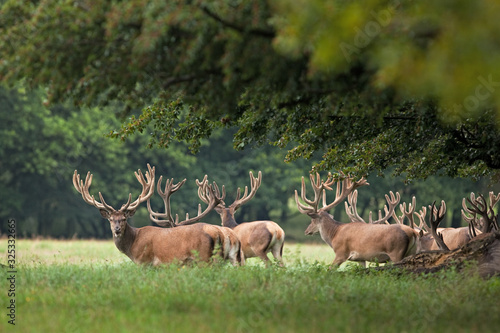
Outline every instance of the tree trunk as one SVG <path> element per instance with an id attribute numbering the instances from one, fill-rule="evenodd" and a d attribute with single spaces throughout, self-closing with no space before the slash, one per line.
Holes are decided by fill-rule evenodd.
<path id="1" fill-rule="evenodd" d="M 416 273 L 431 273 L 453 267 L 459 271 L 469 267 L 473 268 L 484 278 L 500 275 L 500 231 L 490 233 L 481 234 L 462 247 L 452 251 L 432 251 L 424 252 L 404 258 L 399 262 L 393 264 L 378 268 L 383 270 L 386 269 L 399 268 Z"/>

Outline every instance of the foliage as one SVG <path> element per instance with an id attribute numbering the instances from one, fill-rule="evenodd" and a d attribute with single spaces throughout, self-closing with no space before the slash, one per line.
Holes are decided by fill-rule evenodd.
<path id="1" fill-rule="evenodd" d="M 323 332 L 328 330 L 366 332 L 417 332 L 494 331 L 500 323 L 498 315 L 500 286 L 498 278 L 482 280 L 478 276 L 449 272 L 432 275 L 411 275 L 382 272 L 366 273 L 362 270 L 351 269 L 344 272 L 327 270 L 327 266 L 306 246 L 300 246 L 300 253 L 295 246 L 285 246 L 286 268 L 265 268 L 260 263 L 238 268 L 223 265 L 186 267 L 170 266 L 155 268 L 136 266 L 116 250 L 111 242 L 18 241 L 18 249 L 25 259 L 20 259 L 16 279 L 16 330 L 23 332 L 32 332 L 34 326 L 38 332 L 68 331 L 75 332 L 92 332 L 98 330 L 132 332 L 146 328 L 150 331 L 200 332 L 240 331 L 253 332 Z M 4 332 L 10 326 L 4 319 L 0 325 Z M 0 240 L 0 251 L 6 251 L 5 242 Z"/>
<path id="2" fill-rule="evenodd" d="M 7 90 L 0 87 L 0 100 L 2 108 L 0 115 L 0 138 L 3 143 L 0 148 L 1 184 L 0 197 L 4 203 L 0 208 L 0 220 L 5 221 L 12 217 L 18 221 L 18 232 L 20 236 L 83 237 L 111 237 L 107 224 L 94 207 L 83 202 L 80 195 L 74 190 L 71 179 L 76 169 L 83 178 L 89 170 L 94 176 L 90 192 L 96 196 L 98 192 L 102 192 L 107 202 L 117 208 L 127 200 L 127 192 L 137 196 L 140 188 L 133 174 L 134 170 L 146 168 L 146 163 L 156 166 L 157 180 L 161 176 L 179 181 L 187 177 L 188 181 L 173 199 L 173 213 L 182 216 L 187 212 L 194 213 L 199 203 L 195 179 L 201 179 L 205 173 L 220 186 L 225 185 L 228 191 L 227 200 L 232 200 L 238 187 L 249 186 L 248 172 L 252 169 L 255 175 L 260 169 L 263 173 L 263 184 L 255 198 L 238 213 L 237 218 L 241 221 L 253 219 L 269 219 L 271 215 L 281 217 L 278 222 L 285 223 L 290 212 L 288 201 L 301 177 L 308 168 L 300 163 L 279 168 L 284 156 L 279 151 L 251 150 L 240 152 L 231 149 L 230 136 L 217 129 L 211 140 L 203 142 L 198 156 L 191 155 L 186 146 L 175 142 L 169 145 L 169 149 L 147 148 L 148 136 L 135 136 L 123 143 L 105 138 L 104 134 L 119 123 L 111 106 L 104 110 L 96 108 L 75 109 L 72 105 L 44 106 L 42 102 L 46 96 L 43 91 L 27 92 L 20 88 Z M 139 227 L 151 223 L 143 206 L 130 222 Z M 220 218 L 215 213 L 204 221 L 220 224 Z M 158 198 L 153 198 L 153 207 L 159 209 L 163 206 Z M 7 231 L 7 223 L 1 223 L 0 233 Z M 146 127 L 144 131 L 150 131 L 152 127 Z"/>
<path id="3" fill-rule="evenodd" d="M 184 155 L 185 149 L 174 147 L 155 156 L 155 152 L 145 148 L 144 143 L 136 144 L 133 139 L 125 145 L 118 141 L 111 141 L 103 135 L 118 123 L 113 111 L 105 112 L 96 108 L 85 108 L 78 111 L 72 106 L 60 105 L 49 108 L 41 104 L 45 95 L 42 91 L 28 93 L 21 89 L 5 90 L 0 87 L 0 99 L 2 106 L 0 117 L 0 138 L 3 143 L 0 149 L 0 158 L 2 190 L 0 194 L 3 204 L 0 209 L 0 216 L 3 221 L 13 217 L 20 222 L 19 233 L 24 236 L 43 235 L 57 237 L 71 237 L 76 234 L 84 236 L 103 237 L 109 236 L 108 228 L 96 210 L 83 202 L 80 195 L 74 190 L 71 179 L 76 168 L 83 178 L 88 170 L 94 174 L 94 184 L 91 188 L 91 193 L 97 195 L 97 190 L 101 191 L 109 203 L 117 208 L 127 200 L 126 193 L 138 194 L 139 190 L 133 172 L 139 168 L 145 169 L 147 162 L 154 163 L 161 161 L 161 167 L 170 169 L 171 174 L 181 174 L 194 162 Z M 132 154 L 134 148 L 145 151 L 140 154 Z M 5 230 L 7 224 L 1 223 L 0 232 Z"/>
<path id="4" fill-rule="evenodd" d="M 62 105 L 48 109 L 42 105 L 43 93 L 39 91 L 32 93 L 27 93 L 21 90 L 8 91 L 0 88 L 0 97 L 2 101 L 0 136 L 3 143 L 0 150 L 2 174 L 2 189 L 1 193 L 3 204 L 0 213 L 3 220 L 14 217 L 26 223 L 25 229 L 31 234 L 47 234 L 50 229 L 53 236 L 59 236 L 61 231 L 52 230 L 51 225 L 59 225 L 69 214 L 74 223 L 64 233 L 76 232 L 75 227 L 83 216 L 74 211 L 74 207 L 80 205 L 70 188 L 70 183 L 73 167 L 81 164 L 83 159 L 89 159 L 93 169 L 107 160 L 115 164 L 123 163 L 124 156 L 120 156 L 120 143 L 108 144 L 102 134 L 104 129 L 115 121 L 112 114 L 102 115 L 97 109 L 89 109 L 81 113 L 71 112 Z M 93 229 L 95 236 L 99 236 L 98 229 Z"/>
<path id="5" fill-rule="evenodd" d="M 320 162 L 314 163 L 317 170 L 341 170 L 358 175 L 377 174 L 393 165 L 395 174 L 403 174 L 409 180 L 440 173 L 455 177 L 478 177 L 489 175 L 500 167 L 498 116 L 498 80 L 497 3 L 493 1 L 421 2 L 376 0 L 364 2 L 328 1 L 210 1 L 151 1 L 137 0 L 125 2 L 57 0 L 36 2 L 7 0 L 2 3 L 0 19 L 0 81 L 12 83 L 22 80 L 29 87 L 46 86 L 49 92 L 49 102 L 54 103 L 70 99 L 80 105 L 107 104 L 118 99 L 124 106 L 123 114 L 134 114 L 134 118 L 109 135 L 124 138 L 152 123 L 152 143 L 165 147 L 177 140 L 188 142 L 195 153 L 201 148 L 201 140 L 212 135 L 217 128 L 234 128 L 233 148 L 240 149 L 267 143 L 289 149 L 286 161 L 322 155 Z M 136 108 L 143 108 L 142 114 L 136 114 Z"/>
<path id="6" fill-rule="evenodd" d="M 186 177 L 188 181 L 173 199 L 173 213 L 182 216 L 187 212 L 193 214 L 199 203 L 195 181 L 206 174 L 220 186 L 224 185 L 227 191 L 226 202 L 233 202 L 238 187 L 250 186 L 248 171 L 263 172 L 263 183 L 255 197 L 237 212 L 236 219 L 240 221 L 273 219 L 286 230 L 288 240 L 303 241 L 321 241 L 313 237 L 305 237 L 303 232 L 309 217 L 298 213 L 292 197 L 295 190 L 299 190 L 301 177 L 306 176 L 310 166 L 303 160 L 283 165 L 284 152 L 267 146 L 262 149 L 232 150 L 231 137 L 235 131 L 216 129 L 209 140 L 203 140 L 196 156 L 190 154 L 186 146 L 173 141 L 167 149 L 147 148 L 147 135 L 133 136 L 123 143 L 105 138 L 104 134 L 119 123 L 109 106 L 105 112 L 96 108 L 75 109 L 67 104 L 48 108 L 41 104 L 45 97 L 44 92 L 28 93 L 19 88 L 11 90 L 0 89 L 1 111 L 0 138 L 4 144 L 0 147 L 1 185 L 0 197 L 4 204 L 0 209 L 0 219 L 6 221 L 11 218 L 18 220 L 18 232 L 20 236 L 83 237 L 110 237 L 107 224 L 100 216 L 96 209 L 86 204 L 72 186 L 71 179 L 75 168 L 83 178 L 88 170 L 95 175 L 90 191 L 95 195 L 100 191 L 111 205 L 118 207 L 127 200 L 127 193 L 138 194 L 139 188 L 132 171 L 145 168 L 147 163 L 156 166 L 157 179 L 162 176 L 179 181 Z M 460 206 L 462 198 L 472 191 L 485 194 L 491 190 L 484 182 L 476 183 L 432 177 L 425 182 L 416 182 L 409 187 L 405 186 L 402 178 L 389 177 L 385 178 L 369 177 L 371 186 L 360 190 L 358 209 L 365 218 L 369 211 L 382 210 L 385 203 L 384 195 L 391 191 L 400 191 L 403 201 L 410 202 L 411 196 L 416 195 L 418 205 L 427 205 L 435 201 L 445 200 L 448 204 L 449 218 L 443 225 L 461 226 Z M 146 210 L 143 206 L 130 222 L 137 227 L 150 224 Z M 341 205 L 333 212 L 338 220 L 347 221 Z M 220 218 L 214 213 L 207 217 L 206 222 L 220 224 Z M 155 196 L 152 200 L 154 209 L 162 207 L 161 200 Z M 7 224 L 0 224 L 0 232 L 5 232 Z M 144 127 L 145 134 L 151 131 L 152 125 Z"/>

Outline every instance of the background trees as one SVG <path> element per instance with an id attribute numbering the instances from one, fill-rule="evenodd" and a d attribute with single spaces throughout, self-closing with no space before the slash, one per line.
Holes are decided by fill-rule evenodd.
<path id="1" fill-rule="evenodd" d="M 232 145 L 240 150 L 250 145 L 268 143 L 282 147 L 293 144 L 286 159 L 309 158 L 315 151 L 323 155 L 316 167 L 324 170 L 341 169 L 359 174 L 379 172 L 394 164 L 396 174 L 403 173 L 410 179 L 441 173 L 453 176 L 483 176 L 500 167 L 497 105 L 500 74 L 496 65 L 499 51 L 495 35 L 499 24 L 494 15 L 497 4 L 490 1 L 448 3 L 392 1 L 370 1 L 366 4 L 324 1 L 252 1 L 134 1 L 111 3 L 104 1 L 59 1 L 46 2 L 5 1 L 2 7 L 0 79 L 6 82 L 24 81 L 29 87 L 48 86 L 50 103 L 70 99 L 80 105 L 106 104 L 115 99 L 123 102 L 123 114 L 134 114 L 135 107 L 144 108 L 141 115 L 112 135 L 125 138 L 148 122 L 157 124 L 152 136 L 164 147 L 174 140 L 186 141 L 197 152 L 202 138 L 209 137 L 215 128 L 237 128 Z M 179 113 L 179 104 L 187 107 L 187 114 Z"/>
<path id="2" fill-rule="evenodd" d="M 192 155 L 185 144 L 173 142 L 168 149 L 147 148 L 148 136 L 135 135 L 125 142 L 104 137 L 111 127 L 119 124 L 112 109 L 85 108 L 75 109 L 72 105 L 49 107 L 42 105 L 44 91 L 27 92 L 20 88 L 10 90 L 0 89 L 1 110 L 0 117 L 0 165 L 1 169 L 0 218 L 3 222 L 14 217 L 18 222 L 18 232 L 20 236 L 83 237 L 109 237 L 108 225 L 94 208 L 84 203 L 79 194 L 73 189 L 71 178 L 75 169 L 84 177 L 88 170 L 95 174 L 91 191 L 95 196 L 100 190 L 109 203 L 118 208 L 125 201 L 129 192 L 136 196 L 140 188 L 132 172 L 150 163 L 156 166 L 157 174 L 178 181 L 186 177 L 188 181 L 172 199 L 173 212 L 178 214 L 195 213 L 199 201 L 194 180 L 206 174 L 220 185 L 226 185 L 228 203 L 234 198 L 237 187 L 249 186 L 249 170 L 263 171 L 263 183 L 253 200 L 239 210 L 236 217 L 241 221 L 272 218 L 285 228 L 288 240 L 305 240 L 303 231 L 308 218 L 297 212 L 293 198 L 294 189 L 299 189 L 301 176 L 306 176 L 310 166 L 310 161 L 301 160 L 286 164 L 282 163 L 286 151 L 267 146 L 239 151 L 232 149 L 231 132 L 216 130 L 209 140 L 203 140 L 198 154 Z M 385 203 L 384 195 L 390 191 L 400 191 L 404 200 L 409 201 L 412 195 L 417 195 L 419 206 L 435 200 L 445 199 L 450 207 L 447 224 L 460 225 L 460 199 L 471 191 L 489 191 L 485 182 L 480 183 L 432 177 L 425 182 L 418 182 L 406 187 L 401 177 L 369 177 L 371 186 L 360 190 L 358 207 L 365 218 L 370 210 L 381 209 Z M 137 227 L 151 223 L 143 206 L 132 220 Z M 337 219 L 345 219 L 342 206 L 334 212 Z M 218 215 L 208 215 L 207 222 L 220 223 Z M 152 203 L 159 209 L 163 204 L 156 198 Z M 5 232 L 6 224 L 0 224 L 0 232 Z"/>
<path id="3" fill-rule="evenodd" d="M 248 170 L 255 165 L 261 169 L 269 163 L 268 172 L 276 183 L 262 195 L 264 210 L 257 215 L 269 215 L 276 206 L 285 207 L 288 199 L 279 197 L 274 191 L 297 188 L 288 181 L 297 180 L 310 169 L 347 172 L 357 175 L 381 175 L 387 170 L 409 181 L 437 174 L 477 179 L 484 176 L 494 176 L 500 166 L 498 118 L 498 89 L 499 85 L 496 2 L 484 0 L 471 3 L 465 1 L 443 2 L 369 1 L 365 2 L 325 1 L 185 1 L 136 0 L 124 2 L 59 0 L 46 2 L 2 0 L 0 11 L 0 80 L 11 88 L 5 98 L 18 99 L 21 95 L 22 112 L 31 118 L 23 125 L 16 117 L 16 133 L 46 138 L 51 144 L 25 140 L 34 153 L 23 152 L 22 169 L 35 175 L 60 172 L 61 160 L 46 158 L 41 152 L 77 161 L 78 170 L 91 170 L 103 177 L 99 182 L 111 187 L 109 197 L 119 198 L 123 191 L 122 183 L 134 188 L 132 170 L 144 167 L 146 161 L 165 163 L 166 174 L 181 178 L 200 168 L 199 177 L 206 173 L 237 180 L 232 187 L 246 185 Z M 30 113 L 25 90 L 41 88 L 47 93 L 37 96 L 49 106 Z M 123 145 L 102 138 L 103 130 L 113 137 L 127 140 Z M 151 152 L 145 150 L 146 142 L 164 149 Z M 243 161 L 234 172 L 231 163 L 237 158 Z M 6 131 L 6 142 L 13 143 L 12 132 Z M 12 144 L 8 156 L 23 145 Z M 211 168 L 209 160 L 220 160 L 221 164 Z M 3 175 L 9 187 L 15 177 Z M 83 108 L 79 112 L 69 107 L 70 103 Z M 282 159 L 298 164 L 284 166 Z M 243 153 L 233 152 L 230 148 L 245 149 Z M 200 155 L 186 155 L 187 149 Z M 288 150 L 284 157 L 278 148 Z"/>

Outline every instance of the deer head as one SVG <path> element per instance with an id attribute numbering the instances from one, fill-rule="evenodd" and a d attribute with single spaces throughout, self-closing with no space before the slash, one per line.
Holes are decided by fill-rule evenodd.
<path id="1" fill-rule="evenodd" d="M 306 214 L 311 217 L 311 222 L 305 232 L 308 235 L 316 233 L 319 231 L 320 226 L 319 222 L 322 215 L 327 214 L 330 216 L 327 211 L 334 207 L 347 198 L 347 196 L 357 188 L 365 185 L 369 185 L 364 177 L 357 182 L 353 182 L 352 179 L 341 174 L 344 178 L 343 180 L 337 182 L 336 196 L 334 201 L 327 205 L 326 202 L 326 190 L 332 190 L 331 185 L 335 183 L 335 180 L 330 173 L 327 180 L 323 182 L 320 177 L 319 173 L 316 173 L 316 181 L 313 175 L 310 175 L 310 179 L 314 194 L 314 198 L 312 201 L 306 197 L 306 188 L 304 178 L 302 176 L 301 198 L 307 204 L 302 204 L 299 200 L 298 192 L 295 190 L 295 200 L 298 208 L 301 213 Z M 323 206 L 318 209 L 320 198 L 323 198 Z"/>
<path id="2" fill-rule="evenodd" d="M 234 218 L 235 211 L 254 197 L 261 184 L 262 178 L 262 174 L 259 170 L 257 179 L 250 170 L 249 174 L 250 178 L 250 193 L 248 189 L 246 185 L 242 197 L 240 187 L 238 187 L 235 200 L 228 207 L 224 201 L 226 194 L 224 184 L 222 187 L 222 194 L 221 194 L 218 186 L 214 180 L 213 187 L 216 194 L 221 199 L 219 203 L 215 208 L 215 210 L 221 217 L 222 221 L 222 225 L 233 228 L 238 225 Z M 203 188 L 208 185 L 208 177 L 206 174 L 201 182 L 197 180 L 198 190 L 198 195 L 202 201 L 208 204 L 209 200 Z"/>
<path id="3" fill-rule="evenodd" d="M 146 177 L 144 177 L 140 169 L 134 174 L 142 186 L 142 192 L 136 200 L 132 202 L 132 195 L 130 192 L 128 200 L 119 210 L 114 209 L 113 207 L 106 203 L 101 193 L 99 193 L 100 202 L 95 199 L 94 196 L 89 194 L 89 189 L 92 182 L 93 175 L 88 172 L 84 182 L 82 181 L 76 169 L 73 176 L 73 184 L 75 188 L 82 196 L 85 202 L 99 209 L 102 216 L 108 220 L 114 237 L 117 238 L 121 237 L 126 227 L 128 218 L 134 215 L 140 203 L 144 202 L 152 196 L 154 189 L 155 167 L 152 168 L 148 163 L 148 170 L 146 173 Z"/>

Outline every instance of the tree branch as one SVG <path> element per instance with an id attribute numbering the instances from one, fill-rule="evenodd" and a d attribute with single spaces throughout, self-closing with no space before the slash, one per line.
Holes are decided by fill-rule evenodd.
<path id="1" fill-rule="evenodd" d="M 267 38 L 274 38 L 276 35 L 274 31 L 256 28 L 247 29 L 232 22 L 225 20 L 215 13 L 209 10 L 206 5 L 201 5 L 200 8 L 204 13 L 218 22 L 227 27 L 233 30 L 237 31 L 241 33 L 247 33 Z"/>
<path id="2" fill-rule="evenodd" d="M 193 74 L 188 74 L 184 75 L 167 77 L 162 84 L 162 86 L 164 89 L 168 88 L 173 85 L 186 82 L 190 82 L 199 79 L 206 79 L 208 76 L 213 75 L 218 75 L 222 74 L 218 71 L 214 70 L 209 70 L 211 71 L 206 71 L 201 73 Z"/>

